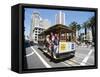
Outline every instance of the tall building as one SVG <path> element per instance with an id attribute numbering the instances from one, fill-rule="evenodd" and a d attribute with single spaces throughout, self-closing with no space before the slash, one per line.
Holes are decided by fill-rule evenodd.
<path id="1" fill-rule="evenodd" d="M 45 29 L 49 28 L 51 24 L 50 23 L 48 20 L 49 19 L 42 19 L 40 22 L 40 26 L 41 26 Z"/>
<path id="2" fill-rule="evenodd" d="M 46 21 L 46 20 L 41 18 L 40 14 L 37 12 L 33 12 L 32 17 L 31 25 L 30 32 L 30 41 L 33 41 L 34 43 L 38 43 L 38 38 L 39 40 L 38 35 L 39 34 L 45 30 L 47 28 L 49 27 L 47 26 L 50 26 L 48 21 Z"/>
<path id="3" fill-rule="evenodd" d="M 65 25 L 65 13 L 64 13 L 61 11 L 60 10 L 58 14 L 56 14 L 55 19 L 56 24 L 61 24 Z"/>

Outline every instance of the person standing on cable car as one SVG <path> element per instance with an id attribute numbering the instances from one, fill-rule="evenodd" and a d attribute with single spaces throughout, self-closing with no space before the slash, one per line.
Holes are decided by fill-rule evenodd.
<path id="1" fill-rule="evenodd" d="M 51 31 L 50 35 L 51 45 L 51 55 L 53 56 L 52 52 L 54 52 L 54 46 L 55 36 Z"/>
<path id="2" fill-rule="evenodd" d="M 57 53 L 58 53 L 58 49 L 59 43 L 59 38 L 57 34 L 55 34 L 54 45 L 54 52 Z"/>

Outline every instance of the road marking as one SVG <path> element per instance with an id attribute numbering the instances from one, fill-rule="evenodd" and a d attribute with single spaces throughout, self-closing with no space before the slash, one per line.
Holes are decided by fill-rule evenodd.
<path id="1" fill-rule="evenodd" d="M 70 65 L 64 62 L 62 62 L 65 66 L 69 66 L 70 68 Z"/>
<path id="2" fill-rule="evenodd" d="M 73 59 L 68 60 L 78 65 L 79 65 L 81 64 L 77 61 Z"/>
<path id="3" fill-rule="evenodd" d="M 34 54 L 34 52 L 30 52 L 32 53 L 26 55 L 26 57 L 30 56 Z"/>
<path id="4" fill-rule="evenodd" d="M 83 60 L 80 65 L 85 65 L 91 54 L 92 54 L 93 50 L 91 49 L 88 54 Z"/>
<path id="5" fill-rule="evenodd" d="M 36 54 L 43 63 L 47 68 L 51 68 L 51 67 L 40 55 L 33 47 L 31 47 L 32 49 Z"/>
<path id="6" fill-rule="evenodd" d="M 73 66 L 77 66 L 79 65 L 74 62 L 70 60 L 66 60 L 68 61 L 64 61 L 66 62 L 70 65 Z"/>

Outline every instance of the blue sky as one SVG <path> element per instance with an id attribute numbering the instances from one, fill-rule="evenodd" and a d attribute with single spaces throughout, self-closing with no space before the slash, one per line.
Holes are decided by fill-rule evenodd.
<path id="1" fill-rule="evenodd" d="M 41 17 L 44 19 L 48 19 L 52 26 L 53 25 L 55 24 L 55 15 L 58 14 L 59 11 L 63 11 L 65 14 L 65 24 L 68 26 L 71 22 L 75 21 L 79 24 L 82 24 L 86 21 L 91 17 L 94 16 L 94 12 L 81 11 L 77 11 L 65 10 L 59 10 L 45 9 L 41 9 L 29 8 L 25 8 L 25 18 L 24 22 L 25 30 L 25 35 L 29 35 L 31 23 L 32 15 L 33 12 L 35 11 L 39 12 Z"/>

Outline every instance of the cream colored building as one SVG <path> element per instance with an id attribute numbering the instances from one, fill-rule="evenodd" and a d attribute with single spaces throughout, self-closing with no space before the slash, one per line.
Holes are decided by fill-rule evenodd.
<path id="1" fill-rule="evenodd" d="M 33 41 L 34 43 L 38 43 L 38 38 L 39 40 L 38 35 L 39 34 L 49 27 L 50 25 L 49 21 L 46 19 L 42 19 L 42 18 L 38 12 L 33 12 L 32 17 L 31 25 L 30 32 L 30 41 Z"/>

